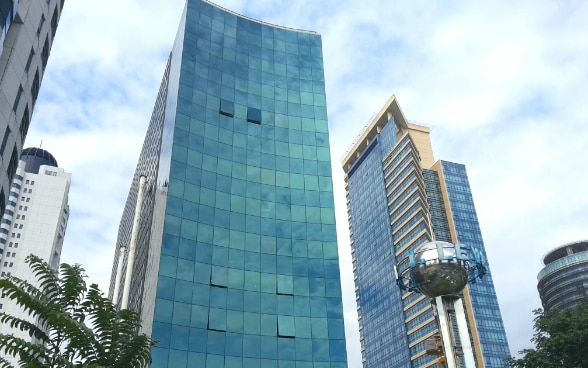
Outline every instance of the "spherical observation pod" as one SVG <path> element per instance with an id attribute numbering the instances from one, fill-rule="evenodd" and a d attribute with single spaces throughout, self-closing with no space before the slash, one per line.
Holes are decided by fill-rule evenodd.
<path id="1" fill-rule="evenodd" d="M 482 278 L 486 271 L 481 252 L 473 246 L 458 243 L 454 244 L 441 241 L 434 241 L 423 244 L 408 252 L 408 268 L 401 269 L 401 273 L 395 268 L 397 283 L 401 290 L 413 292 L 419 292 L 430 297 L 435 309 L 443 346 L 444 353 L 442 353 L 448 367 L 460 366 L 457 362 L 462 358 L 466 368 L 475 368 L 476 366 L 470 339 L 469 330 L 460 293 L 469 282 L 473 283 Z M 461 355 L 456 348 L 457 344 L 454 334 L 450 315 L 454 315 L 461 344 Z"/>
<path id="2" fill-rule="evenodd" d="M 479 255 L 472 249 L 462 244 L 453 244 L 441 241 L 435 241 L 423 244 L 415 249 L 410 255 L 410 277 L 415 287 L 423 294 L 432 298 L 439 296 L 452 295 L 457 295 L 464 289 L 468 282 L 474 282 L 477 278 L 481 278 L 485 272 Z"/>

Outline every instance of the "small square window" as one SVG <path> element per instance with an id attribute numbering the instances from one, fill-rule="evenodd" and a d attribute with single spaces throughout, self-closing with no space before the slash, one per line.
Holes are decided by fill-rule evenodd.
<path id="1" fill-rule="evenodd" d="M 291 338 L 295 337 L 296 333 L 295 332 L 295 328 L 294 317 L 292 316 L 287 316 L 279 315 L 278 318 L 278 336 L 281 337 L 287 337 Z"/>
<path id="2" fill-rule="evenodd" d="M 226 268 L 215 266 L 213 266 L 210 281 L 210 285 L 223 288 L 227 288 L 228 286 L 228 271 Z"/>
<path id="3" fill-rule="evenodd" d="M 293 295 L 293 280 L 292 276 L 282 275 L 278 274 L 277 277 L 277 294 L 280 295 Z"/>
<path id="4" fill-rule="evenodd" d="M 234 102 L 222 99 L 220 101 L 219 113 L 226 116 L 230 117 L 234 117 Z"/>
<path id="5" fill-rule="evenodd" d="M 15 99 L 13 106 L 13 111 L 16 112 L 18 108 L 18 107 L 22 94 L 24 91 L 22 87 L 23 86 L 20 86 Z"/>
<path id="6" fill-rule="evenodd" d="M 26 63 L 25 70 L 28 72 L 30 68 L 34 55 L 35 55 L 34 50 L 32 47 L 31 49 Z M 27 183 L 28 185 L 28 181 L 27 179 Z"/>
<path id="7" fill-rule="evenodd" d="M 253 123 L 257 124 L 261 124 L 261 110 L 256 108 L 249 107 L 247 113 L 247 121 Z"/>
<path id="8" fill-rule="evenodd" d="M 37 32 L 38 36 L 40 34 L 43 27 L 45 21 L 45 17 L 43 13 L 42 16 L 38 26 Z"/>

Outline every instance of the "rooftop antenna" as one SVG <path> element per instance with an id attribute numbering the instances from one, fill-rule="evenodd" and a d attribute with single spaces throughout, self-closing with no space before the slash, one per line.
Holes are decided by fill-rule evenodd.
<path id="1" fill-rule="evenodd" d="M 41 138 L 41 142 L 39 148 L 43 148 L 42 147 L 43 140 Z"/>

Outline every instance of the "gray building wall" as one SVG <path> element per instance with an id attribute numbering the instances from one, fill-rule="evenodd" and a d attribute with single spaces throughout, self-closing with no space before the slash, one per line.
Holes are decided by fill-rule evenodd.
<path id="1" fill-rule="evenodd" d="M 1 0 L 0 5 L 0 24 L 2 29 L 0 35 L 0 216 L 4 213 L 9 187 L 17 167 L 45 69 L 63 6 L 65 0 Z"/>

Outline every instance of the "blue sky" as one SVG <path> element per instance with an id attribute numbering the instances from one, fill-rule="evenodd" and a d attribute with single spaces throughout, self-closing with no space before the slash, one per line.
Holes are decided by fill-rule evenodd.
<path id="1" fill-rule="evenodd" d="M 341 263 L 350 367 L 360 367 L 359 350 L 343 183 L 340 159 L 366 123 L 394 93 L 408 119 L 434 127 L 431 136 L 436 158 L 466 164 L 512 354 L 531 345 L 533 309 L 541 306 L 535 286 L 543 254 L 560 244 L 588 238 L 588 176 L 584 150 L 588 147 L 588 3 L 581 1 L 497 1 L 489 2 L 447 1 L 443 2 L 366 0 L 362 1 L 256 1 L 218 0 L 219 5 L 256 19 L 291 27 L 317 31 L 322 34 Z M 70 1 L 66 2 L 39 96 L 26 145 L 43 147 L 53 153 L 62 168 L 73 174 L 70 195 L 71 214 L 62 260 L 84 264 L 91 279 L 107 291 L 118 224 L 168 55 L 172 45 L 184 0 Z"/>

